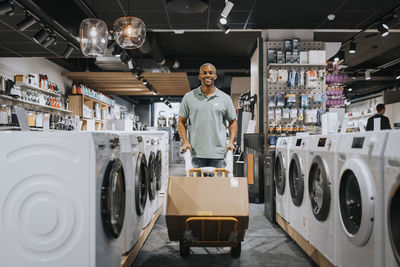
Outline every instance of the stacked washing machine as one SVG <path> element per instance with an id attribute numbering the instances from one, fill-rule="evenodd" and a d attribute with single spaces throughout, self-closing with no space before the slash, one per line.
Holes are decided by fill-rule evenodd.
<path id="1" fill-rule="evenodd" d="M 339 143 L 337 151 L 338 177 L 338 182 L 336 185 L 336 190 L 338 197 L 338 216 L 337 220 L 338 228 L 338 241 L 337 245 L 338 255 L 337 265 L 342 266 L 385 266 L 384 221 L 384 207 L 383 203 L 384 195 L 384 181 L 383 158 L 387 137 L 388 131 L 381 131 L 379 132 L 353 133 L 340 135 Z M 398 147 L 398 139 L 393 141 L 393 145 Z M 398 223 L 399 212 L 395 215 Z M 399 223 L 395 227 L 398 234 Z M 393 150 L 395 155 L 399 151 Z"/>
<path id="2" fill-rule="evenodd" d="M 400 147 L 400 130 L 389 131 L 386 147 L 384 154 L 384 190 L 383 209 L 385 213 L 383 219 L 384 217 L 385 261 L 385 266 L 392 267 L 400 265 L 400 153 L 399 155 Z"/>
<path id="3" fill-rule="evenodd" d="M 308 218 L 310 211 L 310 201 L 308 193 L 308 169 L 307 154 L 309 151 L 309 144 L 310 139 L 309 135 L 293 136 L 289 150 L 289 159 L 288 176 L 290 197 L 289 206 L 289 218 L 290 224 L 305 240 L 309 240 L 308 233 L 309 228 L 308 223 Z"/>
<path id="4" fill-rule="evenodd" d="M 288 175 L 289 153 L 289 148 L 292 141 L 292 137 L 281 137 L 277 139 L 276 151 L 276 155 L 274 167 L 274 177 L 276 188 L 276 212 L 285 220 L 289 223 L 289 209 L 290 193 L 288 187 L 288 181 L 287 177 Z"/>
<path id="5" fill-rule="evenodd" d="M 337 254 L 337 250 L 336 246 L 337 242 L 337 197 L 335 190 L 337 168 L 336 163 L 336 149 L 339 135 L 318 135 L 309 137 L 309 143 L 307 155 L 308 184 L 305 186 L 307 187 L 310 206 L 308 218 L 308 238 L 310 243 L 315 247 L 332 263 L 336 266 Z"/>
<path id="6" fill-rule="evenodd" d="M 2 172 L 0 191 L 0 209 L 1 217 L 0 238 L 1 263 L 17 266 L 85 266 L 98 267 L 119 266 L 121 259 L 121 234 L 124 222 L 126 202 L 124 167 L 120 157 L 120 146 L 118 136 L 113 134 L 82 132 L 1 132 L 0 137 L 0 168 Z"/>

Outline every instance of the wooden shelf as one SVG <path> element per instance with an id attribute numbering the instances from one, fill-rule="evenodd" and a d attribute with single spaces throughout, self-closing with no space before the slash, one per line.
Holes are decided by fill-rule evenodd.
<path id="1" fill-rule="evenodd" d="M 20 103 L 33 106 L 33 107 L 40 108 L 38 107 L 43 108 L 51 110 L 58 111 L 66 113 L 73 113 L 71 112 L 73 111 L 60 108 L 57 108 L 45 105 L 35 103 L 27 101 L 20 99 L 16 99 L 12 97 L 3 95 L 0 95 L 0 98 L 2 98 L 13 102 Z"/>
<path id="2" fill-rule="evenodd" d="M 58 97 L 62 97 L 62 95 L 57 93 L 52 92 L 41 88 L 26 84 L 18 84 L 20 85 L 15 85 L 21 87 L 21 89 L 23 88 L 28 89 L 35 90 L 49 95 Z"/>

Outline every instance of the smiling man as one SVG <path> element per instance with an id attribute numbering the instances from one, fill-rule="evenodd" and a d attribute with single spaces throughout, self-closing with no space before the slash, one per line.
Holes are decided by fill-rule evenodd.
<path id="1" fill-rule="evenodd" d="M 226 94 L 214 86 L 214 82 L 217 78 L 216 69 L 211 63 L 205 63 L 200 68 L 198 77 L 201 82 L 201 86 L 185 94 L 180 107 L 178 125 L 178 131 L 181 137 L 183 144 L 183 152 L 190 148 L 192 156 L 192 164 L 195 168 L 210 166 L 218 168 L 225 167 L 224 157 L 227 150 L 234 150 L 234 143 L 236 138 L 237 130 L 236 114 L 234 108 L 231 98 Z M 227 141 L 226 130 L 226 121 L 229 121 L 229 141 Z M 189 139 L 187 135 L 187 128 L 189 131 Z"/>

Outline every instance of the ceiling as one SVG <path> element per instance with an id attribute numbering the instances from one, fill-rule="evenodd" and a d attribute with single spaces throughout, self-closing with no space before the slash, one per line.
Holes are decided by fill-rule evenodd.
<path id="1" fill-rule="evenodd" d="M 66 0 L 62 1 L 46 0 L 16 0 L 16 11 L 14 16 L 0 16 L 0 57 L 46 57 L 71 71 L 121 71 L 126 70 L 122 64 L 114 65 L 114 69 L 109 69 L 91 59 L 86 58 L 76 49 L 69 60 L 64 60 L 62 56 L 69 42 L 79 47 L 77 37 L 81 20 L 88 17 L 97 17 L 103 19 L 111 30 L 114 21 L 121 16 L 132 15 L 140 18 L 145 22 L 147 31 L 147 42 L 151 42 L 151 50 L 148 54 L 136 49 L 129 51 L 130 56 L 147 71 L 160 67 L 157 63 L 162 58 L 167 59 L 163 71 L 187 72 L 191 88 L 198 86 L 197 74 L 199 66 L 205 62 L 211 62 L 216 66 L 219 77 L 217 86 L 224 88 L 229 85 L 232 76 L 249 76 L 250 62 L 249 58 L 262 29 L 307 29 L 314 30 L 314 40 L 319 41 L 333 41 L 346 42 L 360 30 L 369 27 L 371 31 L 356 36 L 357 52 L 354 56 L 346 53 L 347 72 L 356 79 L 351 79 L 353 90 L 349 96 L 353 97 L 379 90 L 394 83 L 393 74 L 400 70 L 400 64 L 394 64 L 388 69 L 384 70 L 379 67 L 400 57 L 400 24 L 397 19 L 390 28 L 398 30 L 383 38 L 377 35 L 375 22 L 400 6 L 399 0 L 368 1 L 362 0 L 333 0 L 329 1 L 303 0 L 270 1 L 260 0 L 230 0 L 235 4 L 227 19 L 232 31 L 226 35 L 218 29 L 217 22 L 225 4 L 225 0 L 209 0 L 209 6 L 204 12 L 193 14 L 179 14 L 168 9 L 166 0 Z M 52 27 L 59 33 L 57 44 L 45 48 L 32 41 L 32 36 L 42 27 L 37 23 L 22 33 L 17 30 L 15 25 L 25 17 L 22 6 L 28 9 L 41 20 L 42 24 Z M 367 85 L 361 78 L 365 69 L 380 69 L 373 73 L 373 78 Z M 175 60 L 180 61 L 180 66 L 176 71 L 168 66 Z M 336 18 L 332 22 L 327 19 L 327 14 L 335 14 Z M 184 30 L 182 34 L 178 34 L 178 30 Z M 347 44 L 342 49 L 347 50 Z"/>

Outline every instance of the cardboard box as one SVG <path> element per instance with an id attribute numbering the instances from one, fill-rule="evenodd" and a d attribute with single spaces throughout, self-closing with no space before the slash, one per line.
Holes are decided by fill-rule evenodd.
<path id="1" fill-rule="evenodd" d="M 170 177 L 168 185 L 167 193 L 166 222 L 168 230 L 169 239 L 172 241 L 178 241 L 182 240 L 186 229 L 185 222 L 187 218 L 204 216 L 211 217 L 234 217 L 239 221 L 238 226 L 238 234 L 235 241 L 239 242 L 244 240 L 245 230 L 248 229 L 249 217 L 248 186 L 246 178 L 234 178 L 208 177 L 204 178 L 182 177 Z M 205 240 L 214 242 L 217 238 L 217 222 L 205 222 Z M 231 237 L 232 223 L 224 222 L 221 227 L 221 240 L 229 240 Z M 191 223 L 190 227 L 194 238 L 201 241 L 201 222 Z"/>

